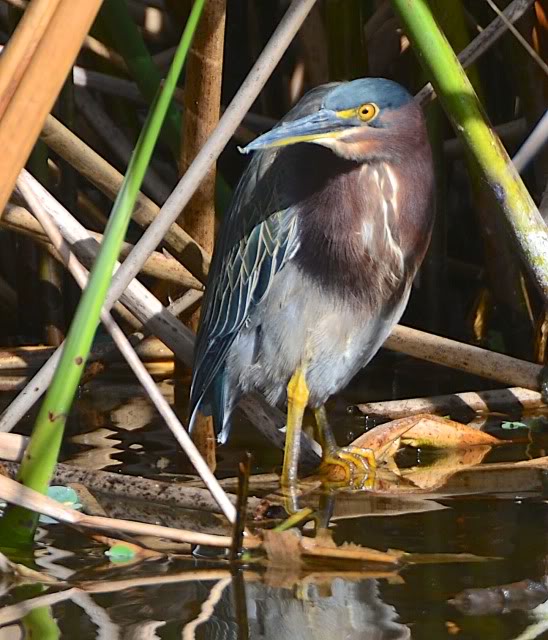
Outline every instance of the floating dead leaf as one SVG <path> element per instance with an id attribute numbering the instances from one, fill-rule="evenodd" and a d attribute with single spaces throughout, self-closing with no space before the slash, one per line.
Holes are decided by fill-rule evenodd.
<path id="1" fill-rule="evenodd" d="M 300 542 L 301 536 L 293 530 L 285 531 L 265 530 L 263 533 L 263 544 L 269 560 L 279 565 L 291 565 L 300 564 L 301 560 Z"/>
<path id="2" fill-rule="evenodd" d="M 451 448 L 468 447 L 476 445 L 492 445 L 501 443 L 502 441 L 490 435 L 461 423 L 430 414 L 417 414 L 419 415 L 399 419 L 379 426 L 364 434 L 352 443 L 352 446 L 372 449 L 377 459 L 382 460 L 393 456 L 398 447 L 400 442 L 413 446 L 425 446 L 443 448 Z"/>
<path id="3" fill-rule="evenodd" d="M 285 531 L 265 530 L 263 533 L 263 544 L 269 560 L 270 561 L 265 576 L 265 583 L 272 587 L 281 588 L 291 588 L 299 578 L 302 564 L 300 544 L 301 535 L 294 530 Z"/>
<path id="4" fill-rule="evenodd" d="M 377 563 L 394 565 L 399 563 L 405 553 L 401 551 L 384 552 L 348 543 L 338 546 L 334 542 L 329 533 L 324 531 L 318 538 L 311 538 L 302 536 L 294 530 L 280 532 L 272 530 L 263 531 L 263 542 L 264 548 L 270 561 L 277 564 L 300 568 L 301 562 L 303 556 L 327 559 L 346 560 Z"/>
<path id="5" fill-rule="evenodd" d="M 90 536 L 101 544 L 108 546 L 110 548 L 119 547 L 123 547 L 131 551 L 132 555 L 130 559 L 126 562 L 124 566 L 142 561 L 146 559 L 159 559 L 165 557 L 165 553 L 143 547 L 130 541 L 97 534 Z"/>
<path id="6" fill-rule="evenodd" d="M 412 416 L 395 420 L 376 427 L 363 434 L 351 443 L 351 446 L 361 447 L 367 449 L 371 449 L 374 453 L 377 460 L 384 460 L 392 457 L 399 448 L 401 436 L 415 426 L 425 414 L 417 416 Z"/>
<path id="7" fill-rule="evenodd" d="M 427 553 L 423 554 L 413 553 L 405 555 L 405 564 L 431 564 L 452 563 L 475 562 L 489 562 L 495 560 L 500 560 L 501 558 L 497 557 L 477 556 L 479 555 L 464 553 Z"/>
<path id="8" fill-rule="evenodd" d="M 505 442 L 497 438 L 470 426 L 449 419 L 427 414 L 410 430 L 401 438 L 404 443 L 415 447 L 424 446 L 444 448 L 451 448 L 468 447 L 478 445 L 494 445 Z"/>
<path id="9" fill-rule="evenodd" d="M 402 551 L 392 550 L 388 552 L 384 552 L 350 543 L 345 543 L 339 547 L 330 544 L 326 546 L 320 543 L 313 538 L 307 538 L 303 537 L 300 542 L 300 549 L 303 555 L 328 559 L 346 560 L 370 563 L 377 563 L 393 565 L 399 564 L 402 559 L 406 554 Z"/>
<path id="10" fill-rule="evenodd" d="M 479 445 L 474 447 L 454 449 L 445 449 L 433 463 L 426 466 L 422 466 L 405 469 L 401 471 L 403 477 L 422 489 L 437 489 L 443 486 L 449 479 L 453 475 L 457 472 L 469 467 L 480 464 L 490 450 L 491 446 Z"/>

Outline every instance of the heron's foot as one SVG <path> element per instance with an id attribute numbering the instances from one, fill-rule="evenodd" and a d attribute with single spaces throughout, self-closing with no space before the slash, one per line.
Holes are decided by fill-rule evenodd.
<path id="1" fill-rule="evenodd" d="M 374 484 L 376 465 L 375 457 L 372 450 L 353 446 L 337 448 L 327 452 L 319 468 L 319 473 L 325 483 L 338 486 L 359 489 L 371 488 Z"/>

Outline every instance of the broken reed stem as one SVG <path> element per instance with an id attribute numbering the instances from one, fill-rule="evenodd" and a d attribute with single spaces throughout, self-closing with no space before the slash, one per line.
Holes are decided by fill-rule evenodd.
<path id="1" fill-rule="evenodd" d="M 2 178 L 0 185 L 0 211 L 3 209 L 13 189 L 16 180 L 28 157 L 46 118 L 59 94 L 61 88 L 101 4 L 101 0 L 59 0 L 56 11 L 51 17 L 43 34 L 0 120 L 0 146 L 3 150 L 0 160 L 0 174 Z M 24 64 L 26 57 L 26 45 L 33 46 L 34 32 L 28 33 L 23 25 L 22 30 L 24 42 L 17 62 Z M 49 0 L 40 0 L 39 5 L 52 4 Z M 4 100 L 4 96 L 0 95 L 0 103 Z"/>
<path id="2" fill-rule="evenodd" d="M 90 469 L 59 463 L 56 467 L 52 482 L 59 485 L 76 484 L 84 486 L 93 493 L 114 497 L 121 501 L 133 500 L 138 501 L 144 500 L 168 507 L 189 509 L 211 513 L 223 513 L 207 488 L 201 486 L 201 480 L 192 481 L 200 484 L 199 486 L 185 482 L 169 482 L 105 471 Z M 15 478 L 19 468 L 19 462 L 29 438 L 15 434 L 0 434 L 1 456 L 6 471 L 10 477 Z M 252 497 L 248 501 L 252 511 L 259 505 L 261 499 Z M 232 504 L 236 502 L 234 494 L 227 494 Z"/>
<path id="3" fill-rule="evenodd" d="M 204 286 L 195 278 L 176 260 L 168 254 L 153 252 L 143 267 L 142 274 L 179 284 L 181 288 L 203 290 Z M 0 220 L 0 226 L 25 234 L 41 244 L 51 245 L 41 226 L 26 208 L 8 203 Z M 103 238 L 102 234 L 86 230 L 90 237 L 89 244 L 94 247 L 96 251 Z M 131 251 L 134 245 L 126 242 L 122 246 L 119 258 L 125 258 Z"/>
<path id="4" fill-rule="evenodd" d="M 222 488 L 195 446 L 187 432 L 182 425 L 136 354 L 128 339 L 107 310 L 103 309 L 101 313 L 101 321 L 110 334 L 139 381 L 143 385 L 151 400 L 216 501 L 226 517 L 233 524 L 236 520 L 236 511 Z M 85 288 L 88 282 L 88 275 L 85 269 L 78 261 L 63 238 L 52 219 L 31 187 L 25 180 L 20 179 L 18 183 L 19 189 L 47 234 L 81 289 Z"/>
<path id="5" fill-rule="evenodd" d="M 5 476 L 0 476 L 0 499 L 10 503 L 50 517 L 58 521 L 80 527 L 138 535 L 148 535 L 185 543 L 229 549 L 232 541 L 231 536 L 201 533 L 192 531 L 111 518 L 85 515 L 33 490 L 28 488 Z M 361 547 L 335 548 L 320 545 L 313 539 L 303 537 L 298 540 L 297 551 L 304 556 L 330 558 L 395 565 L 405 560 L 403 552 L 383 552 Z M 245 535 L 242 547 L 247 550 L 257 550 L 263 548 L 263 542 L 258 536 Z"/>
<path id="6" fill-rule="evenodd" d="M 5 461 L 16 462 L 20 462 L 23 456 L 25 450 L 28 444 L 29 438 L 18 434 L 4 433 L 0 433 L 0 459 Z"/>
<path id="7" fill-rule="evenodd" d="M 60 122 L 52 116 L 48 116 L 42 130 L 41 137 L 47 145 L 110 199 L 114 201 L 122 185 L 123 175 Z M 163 240 L 178 259 L 201 282 L 205 284 L 210 261 L 210 255 L 192 239 L 190 235 L 175 223 L 167 229 Z M 141 193 L 138 197 L 132 217 L 140 226 L 146 227 L 152 223 L 160 211 L 159 207 L 145 195 Z"/>
<path id="8" fill-rule="evenodd" d="M 439 414 L 455 416 L 460 416 L 464 413 L 471 416 L 478 413 L 486 413 L 516 411 L 522 412 L 545 406 L 540 392 L 518 387 L 475 392 L 466 392 L 428 397 L 379 402 L 363 403 L 355 405 L 362 414 L 375 418 L 386 419 L 396 419 L 423 413 Z"/>
<path id="9" fill-rule="evenodd" d="M 48 346 L 26 346 L 0 349 L 0 372 L 30 370 L 38 369 L 52 356 L 56 348 Z M 173 352 L 168 348 L 157 338 L 148 338 L 133 348 L 143 362 L 165 363 L 173 360 Z M 104 353 L 105 349 L 96 349 L 90 353 L 89 362 L 105 359 Z M 108 357 L 108 361 L 116 361 L 121 358 L 117 352 Z"/>
<path id="10" fill-rule="evenodd" d="M 505 384 L 539 390 L 539 378 L 542 367 L 536 364 L 484 349 L 471 345 L 459 342 L 400 325 L 396 326 L 382 347 L 424 360 L 500 382 Z"/>

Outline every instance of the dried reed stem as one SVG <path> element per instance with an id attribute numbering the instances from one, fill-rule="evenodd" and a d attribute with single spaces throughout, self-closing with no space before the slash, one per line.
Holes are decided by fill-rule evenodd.
<path id="1" fill-rule="evenodd" d="M 428 361 L 510 385 L 539 390 L 539 377 L 542 367 L 536 364 L 470 345 L 424 332 L 408 327 L 397 325 L 383 345 L 386 348 Z"/>
<path id="2" fill-rule="evenodd" d="M 24 14 L 3 53 L 0 59 L 0 118 L 2 117 L 28 66 L 61 0 L 36 0 Z"/>
<path id="3" fill-rule="evenodd" d="M 47 117 L 41 136 L 45 143 L 109 198 L 114 201 L 122 184 L 124 176 L 60 122 L 52 116 Z M 183 230 L 176 224 L 172 224 L 166 231 L 164 241 L 184 266 L 199 280 L 205 283 L 211 257 Z M 139 195 L 132 218 L 140 225 L 145 227 L 151 224 L 161 209 L 144 194 Z"/>
<path id="4" fill-rule="evenodd" d="M 108 310 L 103 309 L 101 313 L 101 321 L 110 334 L 122 354 L 177 440 L 190 461 L 202 479 L 228 520 L 232 523 L 236 521 L 236 512 L 233 505 L 193 443 L 191 439 L 138 357 L 126 336 L 111 316 Z M 51 242 L 62 256 L 63 260 L 80 287 L 84 289 L 88 280 L 88 274 L 71 251 L 69 246 L 64 240 L 52 219 L 27 181 L 20 179 L 18 183 L 18 187 L 49 237 Z"/>
<path id="5" fill-rule="evenodd" d="M 467 392 L 428 397 L 388 401 L 356 404 L 357 409 L 363 414 L 384 419 L 396 419 L 423 413 L 450 415 L 502 412 L 519 410 L 520 412 L 538 408 L 544 405 L 540 392 L 518 387 L 475 392 Z"/>
<path id="6" fill-rule="evenodd" d="M 208 0 L 205 6 L 190 49 L 186 68 L 184 102 L 184 129 L 179 168 L 181 176 L 185 173 L 219 122 L 221 103 L 221 92 L 226 11 L 226 0 Z M 178 219 L 178 223 L 193 237 L 195 241 L 209 253 L 213 253 L 215 226 L 215 189 L 216 171 L 214 165 L 208 172 Z M 192 438 L 212 470 L 216 468 L 216 441 L 212 417 L 199 414 L 194 424 Z M 198 307 L 186 322 L 187 326 L 195 333 L 198 328 L 200 309 Z M 176 391 L 180 389 L 180 376 L 178 376 Z"/>
<path id="7" fill-rule="evenodd" d="M 12 73 L 5 93 L 0 95 L 0 104 L 4 103 L 8 96 L 9 102 L 0 120 L 0 146 L 3 150 L 0 160 L 0 211 L 4 207 L 13 189 L 16 179 L 25 163 L 38 136 L 47 115 L 51 109 L 101 4 L 101 0 L 59 0 L 56 11 L 51 16 L 41 38 L 37 44 L 35 30 L 27 27 L 28 22 L 23 19 L 16 31 L 21 33 L 20 47 L 17 51 L 15 71 L 28 60 L 27 47 L 35 48 L 34 53 L 18 83 L 16 89 L 12 91 Z M 45 7 L 54 4 L 49 0 L 39 0 L 33 4 Z M 0 76 L 4 75 L 0 66 Z"/>
<path id="8" fill-rule="evenodd" d="M 179 262 L 166 253 L 154 252 L 143 266 L 142 273 L 147 275 L 178 284 L 181 288 L 203 290 L 203 285 L 186 270 L 181 266 Z M 47 243 L 51 248 L 51 244 L 41 226 L 26 208 L 8 203 L 0 220 L 0 226 L 15 231 L 25 234 L 41 244 Z M 95 254 L 104 235 L 87 230 L 89 237 L 89 245 Z M 133 245 L 129 243 L 124 243 L 119 257 L 124 258 L 133 250 Z"/>

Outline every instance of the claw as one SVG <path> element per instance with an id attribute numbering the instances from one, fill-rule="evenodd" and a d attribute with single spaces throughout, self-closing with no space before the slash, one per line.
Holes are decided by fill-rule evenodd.
<path id="1" fill-rule="evenodd" d="M 326 455 L 320 467 L 319 473 L 329 485 L 346 486 L 356 489 L 372 488 L 375 478 L 376 461 L 372 450 L 353 446 L 337 449 Z"/>

